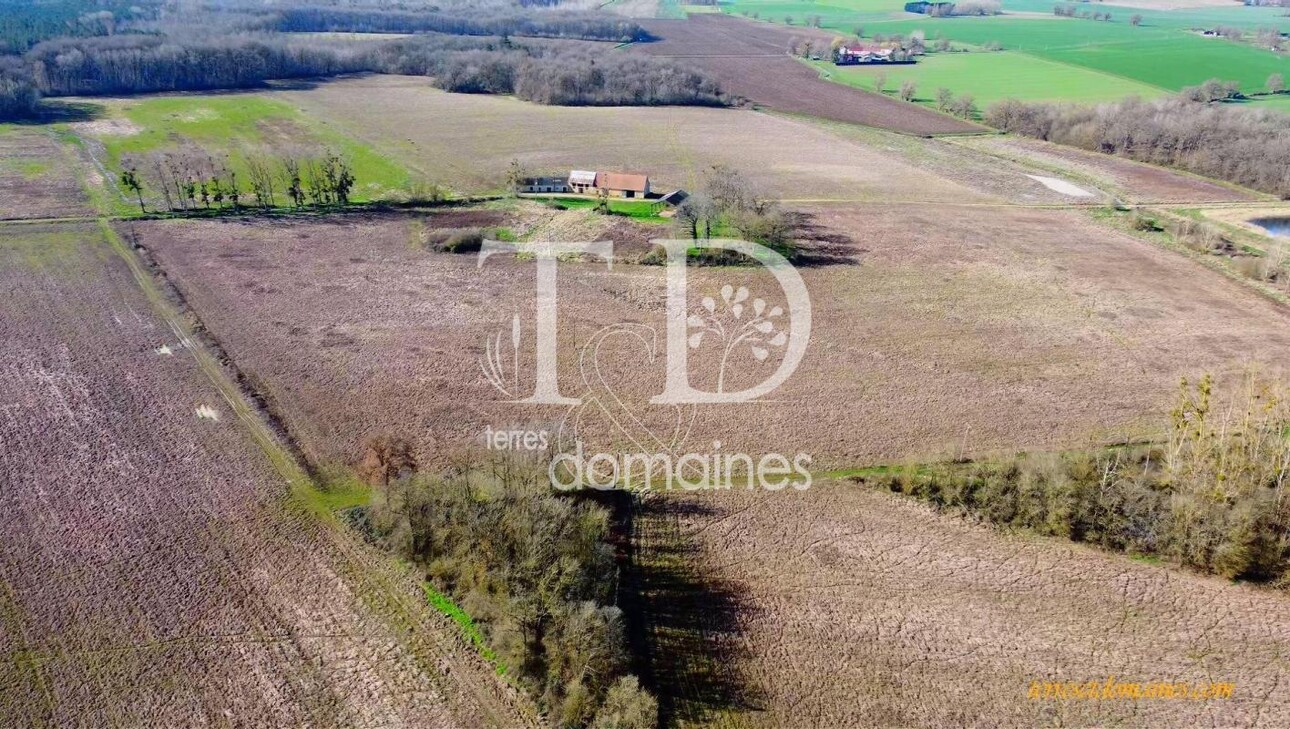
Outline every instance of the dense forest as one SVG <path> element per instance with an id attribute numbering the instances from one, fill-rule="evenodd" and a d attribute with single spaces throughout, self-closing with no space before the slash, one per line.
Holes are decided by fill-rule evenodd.
<path id="1" fill-rule="evenodd" d="M 984 121 L 998 129 L 1091 150 L 1122 155 L 1146 162 L 1171 166 L 1290 198 L 1290 126 L 1282 112 L 1248 109 L 1219 102 L 1197 101 L 1176 97 L 1150 101 L 1133 98 L 1093 107 L 1027 103 L 1011 100 L 992 105 L 985 113 Z"/>
<path id="2" fill-rule="evenodd" d="M 505 12 L 494 14 L 474 12 L 445 13 L 326 7 L 292 7 L 273 13 L 270 23 L 274 30 L 282 32 L 329 32 L 400 33 L 434 32 L 458 35 L 513 36 L 581 39 L 624 42 L 644 40 L 649 37 L 639 24 L 609 15 L 563 12 Z"/>

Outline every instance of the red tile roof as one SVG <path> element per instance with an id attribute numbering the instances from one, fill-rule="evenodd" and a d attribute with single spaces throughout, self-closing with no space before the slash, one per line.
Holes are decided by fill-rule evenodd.
<path id="1" fill-rule="evenodd" d="M 643 193 L 647 191 L 649 186 L 649 179 L 646 175 L 623 173 L 602 172 L 597 174 L 596 186 L 604 189 L 620 191 L 631 191 Z"/>

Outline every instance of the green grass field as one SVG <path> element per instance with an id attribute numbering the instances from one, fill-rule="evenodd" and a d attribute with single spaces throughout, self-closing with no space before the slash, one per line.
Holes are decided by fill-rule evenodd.
<path id="1" fill-rule="evenodd" d="M 659 216 L 656 211 L 653 202 L 644 200 L 631 200 L 611 199 L 609 203 L 610 211 L 614 214 L 621 215 L 645 222 L 665 222 L 668 220 Z M 553 205 L 566 210 L 590 210 L 596 207 L 597 201 L 593 199 L 581 198 L 556 197 L 547 199 Z"/>
<path id="2" fill-rule="evenodd" d="M 123 157 L 142 161 L 152 152 L 178 149 L 181 145 L 194 144 L 218 159 L 224 158 L 231 169 L 243 175 L 247 158 L 257 155 L 272 156 L 288 149 L 303 149 L 310 153 L 334 152 L 350 160 L 357 182 L 354 194 L 355 201 L 381 199 L 410 186 L 410 175 L 406 169 L 363 144 L 314 122 L 286 103 L 248 94 L 171 96 L 109 102 L 109 115 L 129 122 L 119 127 L 84 132 L 101 143 L 106 153 L 105 165 L 114 176 L 119 174 Z"/>
<path id="3" fill-rule="evenodd" d="M 889 68 L 886 74 L 897 83 L 911 77 L 929 97 L 939 85 L 958 93 L 970 93 L 985 103 L 1006 97 L 1087 102 L 1109 100 L 1132 94 L 1149 96 L 1201 83 L 1210 78 L 1237 81 L 1245 92 L 1263 92 L 1269 74 L 1280 73 L 1290 78 L 1290 56 L 1220 38 L 1204 38 L 1191 29 L 1225 25 L 1249 29 L 1273 27 L 1290 32 L 1290 19 L 1282 8 L 1233 6 L 1166 11 L 1137 9 L 1106 4 L 1076 4 L 1081 11 L 1111 12 L 1112 22 L 1053 16 L 1054 0 L 1004 0 L 1004 16 L 937 18 L 905 13 L 899 0 L 735 0 L 722 6 L 726 13 L 757 15 L 763 20 L 782 24 L 791 15 L 794 25 L 804 25 L 811 16 L 820 16 L 823 27 L 850 34 L 860 25 L 868 39 L 876 35 L 908 35 L 920 30 L 929 41 L 942 38 L 974 47 L 997 42 L 1010 54 L 969 54 L 949 60 L 932 56 L 920 60 L 918 69 Z M 864 86 L 869 69 L 838 71 L 835 80 Z M 1128 20 L 1135 14 L 1143 16 L 1142 25 L 1134 27 Z"/>
<path id="4" fill-rule="evenodd" d="M 886 91 L 893 94 L 908 79 L 917 85 L 916 101 L 932 104 L 937 88 L 945 87 L 959 94 L 971 94 L 980 108 L 1008 97 L 1032 101 L 1062 101 L 1095 102 L 1111 96 L 1139 95 L 1145 98 L 1162 95 L 1165 90 L 1134 81 L 1019 53 L 1005 52 L 950 53 L 930 54 L 914 65 L 837 67 L 827 62 L 812 63 L 835 81 L 873 91 L 875 78 L 879 73 L 887 75 Z"/>

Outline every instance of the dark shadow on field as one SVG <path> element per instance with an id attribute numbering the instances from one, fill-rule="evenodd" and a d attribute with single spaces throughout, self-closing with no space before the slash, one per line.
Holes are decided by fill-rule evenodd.
<path id="1" fill-rule="evenodd" d="M 659 700 L 659 727 L 706 723 L 727 712 L 759 711 L 759 692 L 744 682 L 738 668 L 746 654 L 741 637 L 743 624 L 752 609 L 742 586 L 712 578 L 704 569 L 697 541 L 682 531 L 681 517 L 698 515 L 717 518 L 724 512 L 719 508 L 694 501 L 650 496 L 632 499 L 628 524 L 629 534 L 620 599 L 638 674 Z"/>
<path id="2" fill-rule="evenodd" d="M 106 110 L 102 104 L 83 102 L 72 102 L 56 100 L 43 100 L 38 104 L 36 116 L 10 120 L 9 123 L 35 126 L 62 123 L 92 121 L 102 118 Z"/>
<path id="3" fill-rule="evenodd" d="M 810 213 L 792 212 L 789 216 L 798 244 L 798 255 L 794 262 L 799 266 L 858 265 L 862 254 L 867 252 L 850 236 L 816 222 L 816 216 Z"/>

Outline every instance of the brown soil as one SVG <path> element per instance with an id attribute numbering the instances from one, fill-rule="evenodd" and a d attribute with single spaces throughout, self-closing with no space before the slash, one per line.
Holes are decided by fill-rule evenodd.
<path id="1" fill-rule="evenodd" d="M 706 71 L 719 79 L 724 90 L 770 109 L 871 126 L 919 135 L 975 132 L 983 130 L 979 126 L 885 96 L 822 80 L 814 70 L 788 56 L 789 47 L 794 38 L 819 37 L 827 42 L 835 36 L 824 31 L 791 28 L 715 14 L 693 14 L 686 20 L 650 20 L 642 23 L 649 32 L 663 40 L 633 46 L 634 50 L 658 57 L 674 58 Z"/>
<path id="2" fill-rule="evenodd" d="M 812 122 L 743 110 L 683 107 L 644 107 L 583 108 L 542 106 L 507 97 L 447 93 L 432 88 L 424 77 L 372 76 L 324 83 L 308 90 L 269 92 L 418 172 L 424 179 L 466 194 L 502 190 L 511 161 L 517 160 L 532 173 L 568 174 L 569 169 L 626 170 L 649 174 L 656 188 L 697 190 L 711 165 L 722 164 L 742 172 L 763 195 L 788 199 L 879 200 L 982 202 L 998 199 L 915 167 L 875 145 L 857 143 Z"/>
<path id="3" fill-rule="evenodd" d="M 21 219 L 82 216 L 92 213 L 87 197 L 78 177 L 79 161 L 73 160 L 71 151 L 62 148 L 59 143 L 41 129 L 17 127 L 0 132 L 0 219 Z M 102 180 L 93 174 L 88 184 L 102 185 Z"/>
<path id="4" fill-rule="evenodd" d="M 1133 161 L 1125 158 L 1102 154 L 1026 138 L 994 136 L 959 140 L 955 142 L 1021 161 L 1075 171 L 1092 179 L 1098 187 L 1131 202 L 1144 204 L 1168 203 L 1237 202 L 1259 199 L 1258 194 L 1224 185 L 1199 177 Z"/>
<path id="5" fill-rule="evenodd" d="M 719 588 L 705 598 L 690 595 L 682 616 L 674 606 L 651 599 L 645 610 L 669 645 L 704 650 L 682 658 L 660 650 L 654 662 L 673 697 L 664 708 L 674 717 L 722 727 L 955 726 L 1006 727 L 1061 726 L 1282 726 L 1290 722 L 1290 698 L 1280 688 L 1280 658 L 1290 647 L 1283 594 L 1140 562 L 1053 540 L 1007 535 L 933 512 L 916 502 L 843 483 L 818 484 L 808 492 L 722 492 L 669 498 L 644 510 L 636 527 L 638 551 L 648 556 L 641 579 L 664 597 L 696 580 Z M 1032 681 L 1105 683 L 1110 678 L 1123 682 L 1234 683 L 1229 700 L 1029 699 Z"/>
<path id="6" fill-rule="evenodd" d="M 7 726 L 181 726 L 238 723 L 272 726 L 514 726 L 527 722 L 490 669 L 457 635 L 453 623 L 427 609 L 415 580 L 333 524 L 311 514 L 290 499 L 287 484 L 195 360 L 175 331 L 158 319 L 128 268 L 93 227 L 14 225 L 0 228 L 0 437 L 0 686 L 0 724 Z"/>
<path id="7" fill-rule="evenodd" d="M 944 211 L 922 206 L 822 206 L 811 213 L 813 226 L 833 233 L 833 246 L 846 250 L 845 263 L 803 269 L 816 311 L 812 342 L 802 366 L 769 402 L 701 411 L 689 444 L 721 440 L 732 450 L 810 452 L 819 466 L 847 466 L 953 453 L 1081 445 L 1137 437 L 1167 406 L 1180 377 L 1212 371 L 1225 376 L 1247 361 L 1278 362 L 1290 348 L 1286 314 L 1269 301 L 1174 253 L 1098 227 L 1079 212 L 967 207 Z M 498 259 L 479 268 L 474 257 L 427 253 L 407 245 L 409 221 L 388 220 L 347 223 L 149 223 L 136 226 L 140 239 L 157 257 L 238 363 L 266 388 L 313 459 L 353 464 L 367 439 L 389 435 L 413 441 L 419 462 L 437 462 L 479 443 L 486 426 L 550 428 L 566 415 L 562 409 L 507 405 L 479 370 L 485 341 L 520 315 L 525 332 L 532 331 L 533 263 Z M 569 264 L 560 273 L 563 381 L 580 388 L 577 353 L 592 334 L 614 322 L 636 322 L 662 332 L 663 272 L 655 266 Z M 604 368 L 618 388 L 658 392 L 659 380 L 633 346 L 620 342 L 604 351 Z M 692 297 L 715 292 L 727 281 L 773 296 L 773 284 L 757 269 L 700 269 L 693 272 Z M 767 373 L 769 364 L 746 359 L 731 374 L 746 383 Z"/>

